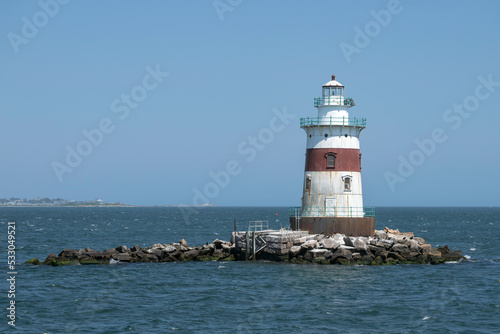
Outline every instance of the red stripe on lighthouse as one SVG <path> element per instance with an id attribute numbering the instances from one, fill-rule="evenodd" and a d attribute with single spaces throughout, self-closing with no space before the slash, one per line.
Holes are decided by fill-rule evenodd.
<path id="1" fill-rule="evenodd" d="M 359 172 L 361 168 L 361 155 L 359 149 L 324 148 L 317 148 L 313 149 L 307 149 L 306 154 L 305 171 L 346 171 Z M 327 157 L 330 153 L 335 156 L 335 163 L 334 167 L 329 167 Z"/>

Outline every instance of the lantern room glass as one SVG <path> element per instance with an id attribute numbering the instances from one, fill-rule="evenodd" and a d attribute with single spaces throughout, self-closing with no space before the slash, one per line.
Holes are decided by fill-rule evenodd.
<path id="1" fill-rule="evenodd" d="M 334 96 L 344 96 L 344 87 L 331 87 L 327 86 L 329 87 L 323 87 L 323 97 Z"/>

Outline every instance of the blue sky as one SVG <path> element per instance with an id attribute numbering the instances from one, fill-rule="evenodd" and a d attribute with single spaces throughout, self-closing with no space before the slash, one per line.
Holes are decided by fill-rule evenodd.
<path id="1" fill-rule="evenodd" d="M 0 1 L 0 197 L 59 197 L 78 200 L 99 198 L 136 205 L 190 204 L 207 199 L 218 205 L 244 205 L 291 206 L 300 204 L 306 139 L 298 118 L 316 115 L 312 99 L 321 94 L 321 87 L 334 73 L 356 103 L 350 115 L 367 118 L 367 127 L 361 134 L 364 203 L 370 206 L 500 206 L 500 61 L 500 2 L 496 1 L 238 1 L 68 1 L 4 1 Z M 79 156 L 67 158 L 70 151 Z"/>

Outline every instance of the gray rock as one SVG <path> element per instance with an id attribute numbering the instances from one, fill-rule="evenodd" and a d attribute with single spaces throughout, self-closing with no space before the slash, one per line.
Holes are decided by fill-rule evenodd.
<path id="1" fill-rule="evenodd" d="M 335 259 L 339 258 L 350 259 L 352 258 L 352 254 L 349 250 L 342 248 L 342 245 L 338 250 L 333 253 L 331 259 Z"/>
<path id="2" fill-rule="evenodd" d="M 344 244 L 345 244 L 344 239 L 345 235 L 341 234 L 334 234 L 332 238 L 341 245 Z"/>
<path id="3" fill-rule="evenodd" d="M 388 237 L 387 233 L 384 233 L 386 232 L 380 230 L 376 230 L 375 232 L 375 236 L 379 238 L 380 239 L 388 239 Z"/>
<path id="4" fill-rule="evenodd" d="M 130 251 L 128 247 L 124 245 L 122 246 L 116 247 L 115 249 L 120 253 L 130 253 Z"/>
<path id="5" fill-rule="evenodd" d="M 141 251 L 142 248 L 138 245 L 135 245 L 135 246 L 131 248 L 132 253 L 133 252 L 137 252 Z"/>
<path id="6" fill-rule="evenodd" d="M 431 252 L 432 248 L 433 247 L 429 244 L 422 244 L 421 246 L 422 250 L 422 254 L 427 255 Z"/>
<path id="7" fill-rule="evenodd" d="M 318 247 L 318 242 L 315 240 L 310 240 L 305 242 L 300 246 L 303 248 L 307 250 L 309 250 L 314 249 Z"/>
<path id="8" fill-rule="evenodd" d="M 313 250 L 308 250 L 305 256 L 306 257 L 308 257 L 308 254 L 312 254 L 312 259 L 318 260 L 325 259 L 324 254 L 329 251 L 326 249 L 311 249 Z"/>
<path id="9" fill-rule="evenodd" d="M 392 240 L 396 242 L 401 242 L 407 239 L 409 239 L 408 237 L 402 234 L 399 234 L 387 233 L 389 241 L 390 240 Z"/>
<path id="10" fill-rule="evenodd" d="M 386 239 L 380 239 L 380 242 L 383 247 L 387 249 L 391 247 L 394 243 L 394 241 Z"/>
<path id="11" fill-rule="evenodd" d="M 365 238 L 355 238 L 353 244 L 353 245 L 356 250 L 367 250 L 367 246 Z"/>
<path id="12" fill-rule="evenodd" d="M 323 240 L 325 237 L 323 234 L 319 234 L 315 236 L 314 239 L 314 240 L 319 241 Z"/>
<path id="13" fill-rule="evenodd" d="M 65 257 L 69 259 L 76 259 L 79 254 L 76 250 L 72 249 L 65 249 L 57 256 L 61 257 Z"/>
<path id="14" fill-rule="evenodd" d="M 103 251 L 102 254 L 103 255 L 109 255 L 118 254 L 119 252 L 115 249 L 107 249 Z M 83 254 L 82 252 L 81 254 Z"/>
<path id="15" fill-rule="evenodd" d="M 446 261 L 459 261 L 465 257 L 462 256 L 462 252 L 459 250 L 455 251 L 450 251 L 444 254 L 442 254 L 442 258 Z"/>
<path id="16" fill-rule="evenodd" d="M 121 262 L 130 262 L 131 258 L 131 256 L 127 253 L 121 253 L 112 255 L 113 260 L 119 260 Z"/>
<path id="17" fill-rule="evenodd" d="M 345 245 L 353 247 L 354 246 L 353 239 L 349 237 L 347 237 L 347 236 L 343 238 L 344 242 Z"/>
<path id="18" fill-rule="evenodd" d="M 387 259 L 395 259 L 401 261 L 406 261 L 406 259 L 398 253 L 396 252 L 388 252 Z"/>
<path id="19" fill-rule="evenodd" d="M 355 250 L 355 247 L 352 246 L 342 245 L 337 249 L 343 249 L 351 251 L 351 250 Z"/>
<path id="20" fill-rule="evenodd" d="M 420 252 L 420 251 L 422 248 L 417 241 L 413 240 L 407 240 L 406 246 L 407 245 L 409 247 L 412 252 Z"/>
<path id="21" fill-rule="evenodd" d="M 303 256 L 303 260 L 311 262 L 313 259 L 313 254 L 309 251 L 307 251 Z"/>
<path id="22" fill-rule="evenodd" d="M 164 253 L 162 249 L 158 248 L 155 248 L 151 250 L 150 254 L 154 254 L 156 257 L 161 258 L 162 258 L 162 254 Z"/>
<path id="23" fill-rule="evenodd" d="M 101 255 L 101 252 L 96 250 L 91 250 L 90 248 L 90 250 L 85 252 L 84 254 L 89 256 L 90 257 L 97 257 Z"/>
<path id="24" fill-rule="evenodd" d="M 427 243 L 423 238 L 419 237 L 414 237 L 413 240 L 417 242 L 420 245 L 427 244 Z"/>
<path id="25" fill-rule="evenodd" d="M 378 246 L 374 245 L 368 245 L 368 249 L 375 254 L 382 251 L 385 251 L 385 248 L 383 247 Z"/>
<path id="26" fill-rule="evenodd" d="M 157 259 L 156 255 L 148 253 L 138 252 L 137 255 L 139 261 L 142 262 L 159 262 L 158 257 Z"/>
<path id="27" fill-rule="evenodd" d="M 321 248 L 330 249 L 337 248 L 339 245 L 334 239 L 330 238 L 323 238 L 325 239 L 321 240 L 319 244 Z M 337 246 L 337 247 L 334 246 L 338 245 Z"/>
<path id="28" fill-rule="evenodd" d="M 168 253 L 171 253 L 177 251 L 177 248 L 171 245 L 167 245 L 167 246 L 163 248 L 164 251 Z"/>
<path id="29" fill-rule="evenodd" d="M 218 239 L 216 239 L 211 243 L 214 245 L 215 249 L 221 249 L 222 247 L 222 245 L 224 242 Z"/>
<path id="30" fill-rule="evenodd" d="M 360 259 L 360 261 L 364 264 L 369 265 L 367 264 L 371 264 L 374 259 L 375 258 L 370 255 L 366 254 L 367 255 L 362 255 Z"/>
<path id="31" fill-rule="evenodd" d="M 292 246 L 290 249 L 290 256 L 293 257 L 297 256 L 300 252 L 302 248 L 300 247 L 302 246 Z"/>
<path id="32" fill-rule="evenodd" d="M 198 251 L 196 250 L 190 250 L 183 253 L 183 255 L 185 260 L 190 260 L 197 256 L 198 255 Z"/>
<path id="33" fill-rule="evenodd" d="M 400 254 L 405 257 L 407 255 L 409 255 L 410 251 L 409 247 L 407 245 L 398 243 L 392 246 L 392 250 L 399 253 Z"/>

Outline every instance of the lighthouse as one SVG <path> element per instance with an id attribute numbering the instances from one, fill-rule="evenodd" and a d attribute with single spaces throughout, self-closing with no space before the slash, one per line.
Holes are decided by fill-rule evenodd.
<path id="1" fill-rule="evenodd" d="M 374 208 L 363 207 L 361 172 L 361 157 L 359 137 L 361 132 L 366 126 L 366 118 L 350 117 L 349 110 L 356 105 L 352 98 L 344 96 L 344 86 L 332 76 L 332 80 L 322 85 L 322 96 L 314 99 L 314 105 L 317 109 L 317 117 L 300 118 L 300 127 L 305 130 L 307 138 L 302 198 L 302 207 L 290 209 L 290 225 L 293 230 L 306 230 L 311 233 L 329 235 L 340 233 L 350 236 L 374 236 L 375 222 Z"/>

